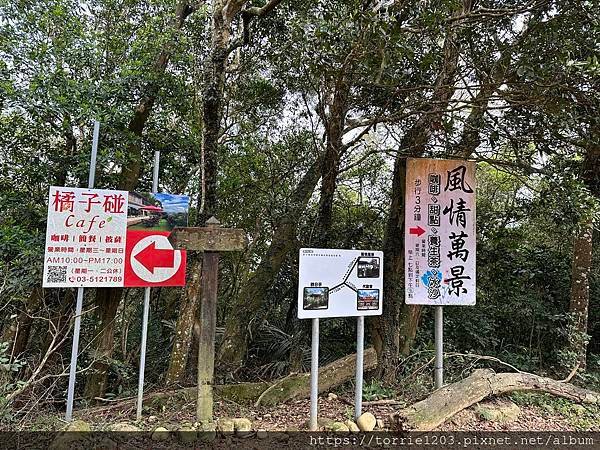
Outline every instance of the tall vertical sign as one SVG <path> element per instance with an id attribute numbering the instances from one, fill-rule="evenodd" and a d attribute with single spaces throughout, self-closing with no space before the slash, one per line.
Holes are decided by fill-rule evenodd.
<path id="1" fill-rule="evenodd" d="M 407 159 L 405 222 L 406 226 L 405 243 L 405 300 L 407 304 L 436 305 L 474 305 L 476 300 L 476 277 L 475 191 L 476 187 L 475 162 L 460 160 Z"/>

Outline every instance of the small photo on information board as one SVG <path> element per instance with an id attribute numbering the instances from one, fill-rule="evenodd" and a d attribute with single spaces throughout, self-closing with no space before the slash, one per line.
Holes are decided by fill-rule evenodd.
<path id="1" fill-rule="evenodd" d="M 378 278 L 380 271 L 380 262 L 379 258 L 375 257 L 362 257 L 358 259 L 357 268 L 358 278 Z"/>
<path id="2" fill-rule="evenodd" d="M 357 293 L 357 310 L 377 310 L 379 307 L 379 289 L 359 289 Z"/>
<path id="3" fill-rule="evenodd" d="M 329 296 L 328 288 L 324 287 L 304 287 L 303 305 L 303 309 L 308 310 L 320 310 L 328 308 Z"/>

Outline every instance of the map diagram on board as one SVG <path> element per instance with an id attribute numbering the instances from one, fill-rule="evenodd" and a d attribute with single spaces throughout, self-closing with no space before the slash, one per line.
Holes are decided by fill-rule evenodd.
<path id="1" fill-rule="evenodd" d="M 383 291 L 383 252 L 368 250 L 310 249 L 301 249 L 299 263 L 298 314 L 298 318 L 342 317 L 355 316 L 380 315 L 382 311 Z"/>

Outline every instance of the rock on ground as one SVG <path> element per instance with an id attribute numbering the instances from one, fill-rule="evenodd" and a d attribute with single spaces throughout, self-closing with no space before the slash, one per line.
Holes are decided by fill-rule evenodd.
<path id="1" fill-rule="evenodd" d="M 82 420 L 75 420 L 66 425 L 66 427 L 62 430 L 64 431 L 75 432 L 86 432 L 91 431 L 91 427 L 90 424 Z"/>
<path id="2" fill-rule="evenodd" d="M 217 430 L 222 433 L 233 433 L 235 429 L 234 422 L 235 421 L 229 418 L 221 418 L 217 420 Z"/>
<path id="3" fill-rule="evenodd" d="M 476 411 L 479 417 L 488 421 L 502 423 L 508 423 L 516 421 L 518 419 L 521 412 L 520 408 L 512 402 L 508 401 L 502 401 L 504 402 L 491 403 L 481 403 L 476 407 Z"/>
<path id="4" fill-rule="evenodd" d="M 366 432 L 373 431 L 375 427 L 377 422 L 375 417 L 371 412 L 366 412 L 361 415 L 357 420 L 357 425 L 361 431 Z"/>
<path id="5" fill-rule="evenodd" d="M 350 431 L 348 426 L 344 423 L 340 422 L 334 422 L 332 426 L 331 430 L 335 432 L 348 432 Z"/>
<path id="6" fill-rule="evenodd" d="M 52 450 L 56 449 L 57 450 L 70 447 L 72 443 L 82 440 L 86 438 L 87 432 L 91 432 L 91 427 L 89 423 L 81 420 L 75 420 L 67 425 L 59 435 L 52 442 L 49 447 Z"/>
<path id="7" fill-rule="evenodd" d="M 118 423 L 111 426 L 110 427 L 110 431 L 117 432 L 137 432 L 142 431 L 137 427 L 128 423 Z"/>
<path id="8" fill-rule="evenodd" d="M 233 418 L 234 428 L 236 435 L 243 437 L 248 436 L 251 431 L 252 425 L 250 420 L 246 418 L 235 418 L 234 420 Z"/>
<path id="9" fill-rule="evenodd" d="M 349 419 L 344 422 L 346 426 L 347 426 L 350 432 L 355 433 L 360 432 L 360 430 L 356 423 Z"/>
<path id="10" fill-rule="evenodd" d="M 170 434 L 169 430 L 164 427 L 157 427 L 153 432 L 150 438 L 154 441 L 163 441 L 168 439 Z"/>

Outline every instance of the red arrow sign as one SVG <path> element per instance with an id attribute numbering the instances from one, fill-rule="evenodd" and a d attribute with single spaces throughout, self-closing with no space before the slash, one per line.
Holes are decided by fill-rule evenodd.
<path id="1" fill-rule="evenodd" d="M 413 228 L 414 227 L 409 228 L 409 234 L 413 234 L 418 236 L 419 237 L 427 231 L 425 230 L 419 226 L 418 226 Z"/>
<path id="2" fill-rule="evenodd" d="M 149 246 L 146 247 L 133 257 L 138 261 L 147 269 L 154 274 L 154 269 L 160 267 L 165 267 L 169 268 L 174 267 L 174 251 L 170 249 L 160 249 L 156 248 L 156 243 L 152 242 Z"/>

